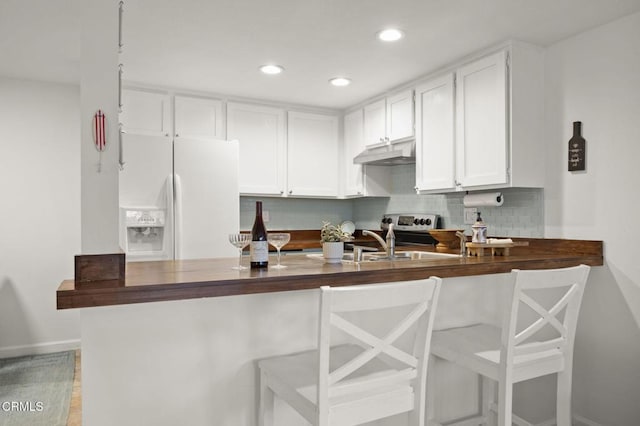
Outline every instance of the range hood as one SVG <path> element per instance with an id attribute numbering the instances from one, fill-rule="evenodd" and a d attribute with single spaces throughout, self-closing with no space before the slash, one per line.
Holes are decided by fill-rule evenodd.
<path id="1" fill-rule="evenodd" d="M 370 145 L 361 153 L 356 156 L 353 161 L 354 164 L 375 165 L 392 165 L 411 164 L 415 163 L 415 139 L 412 139 L 393 143 L 385 143 Z"/>

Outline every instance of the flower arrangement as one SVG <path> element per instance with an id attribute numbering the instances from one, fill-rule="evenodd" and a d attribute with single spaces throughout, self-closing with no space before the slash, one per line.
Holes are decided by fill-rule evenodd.
<path id="1" fill-rule="evenodd" d="M 349 233 L 343 230 L 340 225 L 334 225 L 327 221 L 323 221 L 323 225 L 321 229 L 321 242 L 332 242 L 349 241 L 353 239 L 353 236 Z"/>

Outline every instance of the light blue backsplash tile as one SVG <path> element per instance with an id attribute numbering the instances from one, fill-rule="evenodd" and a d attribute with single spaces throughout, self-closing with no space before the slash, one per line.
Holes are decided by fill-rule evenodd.
<path id="1" fill-rule="evenodd" d="M 478 209 L 484 222 L 488 227 L 488 235 L 503 237 L 529 237 L 542 238 L 544 234 L 544 218 L 543 189 L 535 188 L 509 188 L 500 190 L 504 198 L 504 204 L 499 207 L 479 207 Z M 466 234 L 471 235 L 471 225 L 464 224 L 463 214 L 464 210 L 463 201 L 464 193 L 445 194 L 447 201 L 447 211 L 443 214 L 443 227 L 465 229 Z"/>
<path id="2" fill-rule="evenodd" d="M 263 211 L 269 211 L 269 222 L 264 223 L 267 229 L 289 230 L 302 229 L 321 229 L 323 219 L 334 223 L 340 223 L 346 220 L 354 221 L 353 210 L 353 203 L 349 200 L 335 200 L 313 199 L 256 197 L 240 197 L 240 230 L 251 230 L 255 217 L 255 201 L 263 201 Z"/>
<path id="3" fill-rule="evenodd" d="M 388 211 L 390 199 L 385 197 L 383 198 L 361 198 L 352 200 L 356 229 L 365 229 L 376 230 L 380 229 L 380 221 L 384 213 Z"/>
<path id="4" fill-rule="evenodd" d="M 417 195 L 414 190 L 415 182 L 415 164 L 392 167 L 392 197 L 383 198 L 364 198 L 349 200 L 327 200 L 309 199 L 241 197 L 240 208 L 241 215 L 240 220 L 242 230 L 251 229 L 255 214 L 255 200 L 263 200 L 263 209 L 269 211 L 270 221 L 266 223 L 267 229 L 319 229 L 323 220 L 339 223 L 345 220 L 351 220 L 355 222 L 358 229 L 379 229 L 381 216 L 385 213 L 400 213 L 421 212 L 438 214 L 441 218 L 441 227 L 464 229 L 467 234 L 471 235 L 471 225 L 464 224 L 463 214 L 464 210 L 463 203 L 464 192 L 432 195 Z M 543 189 L 533 188 L 509 188 L 501 190 L 505 200 L 502 207 L 483 207 L 478 209 L 488 228 L 488 235 L 503 237 L 543 237 L 544 233 Z"/>

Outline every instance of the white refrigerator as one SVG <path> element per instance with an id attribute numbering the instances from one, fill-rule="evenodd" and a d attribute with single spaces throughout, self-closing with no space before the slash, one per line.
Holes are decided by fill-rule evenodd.
<path id="1" fill-rule="evenodd" d="M 239 150 L 238 141 L 204 140 L 158 136 L 124 134 L 122 144 L 124 165 L 120 173 L 119 191 L 120 205 L 120 242 L 127 255 L 127 261 L 210 258 L 235 256 L 238 250 L 228 242 L 228 234 L 239 232 L 239 190 L 238 185 L 239 163 Z"/>

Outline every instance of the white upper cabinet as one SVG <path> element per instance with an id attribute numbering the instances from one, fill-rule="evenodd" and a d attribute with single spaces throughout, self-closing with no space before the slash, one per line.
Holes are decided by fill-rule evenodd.
<path id="1" fill-rule="evenodd" d="M 122 94 L 122 111 L 120 115 L 120 121 L 123 126 L 123 131 L 130 134 L 136 134 L 154 136 L 172 136 L 171 98 L 169 94 L 165 92 L 154 91 L 139 89 L 123 89 Z"/>
<path id="2" fill-rule="evenodd" d="M 414 137 L 414 107 L 413 90 L 407 90 L 386 98 L 386 121 L 387 139 L 391 142 L 403 139 Z"/>
<path id="3" fill-rule="evenodd" d="M 455 190 L 455 171 L 454 156 L 455 152 L 454 125 L 454 74 L 450 73 L 441 77 L 429 81 L 416 87 L 416 190 L 420 191 L 439 190 Z"/>
<path id="4" fill-rule="evenodd" d="M 502 185 L 508 183 L 507 109 L 508 105 L 507 92 L 507 73 L 506 52 L 502 51 L 461 67 L 457 70 L 456 109 L 456 128 L 457 146 L 456 161 L 457 179 L 460 186 L 465 187 L 488 185 Z"/>
<path id="5" fill-rule="evenodd" d="M 363 110 L 359 109 L 344 116 L 343 145 L 344 182 L 343 195 L 347 197 L 356 196 L 362 196 L 364 191 L 364 183 L 363 181 L 364 173 L 362 165 L 353 163 L 353 158 L 364 150 L 364 123 Z"/>
<path id="6" fill-rule="evenodd" d="M 175 136 L 185 138 L 202 140 L 217 139 L 225 139 L 223 124 L 222 109 L 222 101 L 213 99 L 183 96 L 175 95 Z"/>
<path id="7" fill-rule="evenodd" d="M 414 135 L 414 113 L 413 90 L 406 90 L 372 103 L 364 107 L 364 134 L 365 146 L 392 142 L 413 137 Z"/>
<path id="8" fill-rule="evenodd" d="M 386 100 L 382 99 L 364 107 L 364 139 L 365 145 L 373 145 L 383 143 L 386 141 Z"/>
<path id="9" fill-rule="evenodd" d="M 338 197 L 339 160 L 338 143 L 338 116 L 297 112 L 288 112 L 288 119 L 287 166 L 288 195 L 293 196 L 328 197 Z"/>
<path id="10" fill-rule="evenodd" d="M 229 102 L 227 106 L 227 140 L 239 139 L 240 151 L 240 168 L 239 185 L 241 194 L 272 195 L 283 195 L 285 191 L 286 151 L 286 115 L 283 109 L 246 104 Z"/>
<path id="11" fill-rule="evenodd" d="M 257 195 L 299 197 L 327 197 L 332 198 L 338 196 L 339 160 L 338 116 L 287 111 L 279 108 L 232 102 L 227 105 L 227 139 L 238 139 L 240 146 L 240 175 L 239 179 L 240 193 L 244 195 Z"/>
<path id="12" fill-rule="evenodd" d="M 442 192 L 509 187 L 543 187 L 544 183 L 543 116 L 543 81 L 544 69 L 543 54 L 540 48 L 522 43 L 513 43 L 502 50 L 458 67 L 448 75 L 428 81 L 416 88 L 416 191 L 421 192 Z"/>

